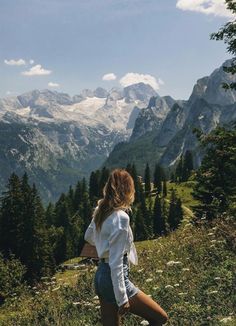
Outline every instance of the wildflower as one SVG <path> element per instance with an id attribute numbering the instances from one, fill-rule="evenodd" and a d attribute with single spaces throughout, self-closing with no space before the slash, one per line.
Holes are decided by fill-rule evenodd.
<path id="1" fill-rule="evenodd" d="M 82 304 L 85 306 L 93 306 L 93 304 L 89 302 L 86 302 Z"/>
<path id="2" fill-rule="evenodd" d="M 226 317 L 220 320 L 220 322 L 225 323 L 229 322 L 227 321 L 232 321 L 232 317 L 230 316 L 228 317 Z"/>
<path id="3" fill-rule="evenodd" d="M 75 306 L 81 304 L 81 302 L 77 301 L 79 302 L 73 302 L 73 306 L 74 304 Z"/>
<path id="4" fill-rule="evenodd" d="M 176 283 L 175 285 L 174 283 L 174 287 L 176 287 L 180 286 L 179 283 Z"/>
<path id="5" fill-rule="evenodd" d="M 142 268 L 138 270 L 138 273 L 140 273 L 145 269 Z"/>
<path id="6" fill-rule="evenodd" d="M 163 273 L 163 270 L 156 270 L 157 273 Z"/>
<path id="7" fill-rule="evenodd" d="M 209 291 L 208 294 L 214 294 L 219 292 L 216 290 L 211 290 L 213 291 Z"/>
<path id="8" fill-rule="evenodd" d="M 142 320 L 140 324 L 143 325 L 149 325 L 149 322 L 145 320 L 143 320 L 143 322 Z"/>
<path id="9" fill-rule="evenodd" d="M 155 286 L 154 285 L 153 290 L 155 290 L 159 289 L 159 286 Z"/>
<path id="10" fill-rule="evenodd" d="M 190 271 L 190 269 L 188 268 L 182 268 L 182 271 Z"/>
<path id="11" fill-rule="evenodd" d="M 207 234 L 210 236 L 215 235 L 213 234 L 215 233 L 211 232 Z"/>
<path id="12" fill-rule="evenodd" d="M 214 280 L 220 280 L 222 278 L 218 277 L 215 277 Z"/>
<path id="13" fill-rule="evenodd" d="M 185 292 L 179 292 L 178 295 L 183 296 L 183 295 L 187 295 L 189 293 Z"/>
<path id="14" fill-rule="evenodd" d="M 216 243 L 218 241 L 214 239 L 213 240 L 212 238 L 211 243 Z"/>
<path id="15" fill-rule="evenodd" d="M 166 285 L 165 288 L 175 288 L 171 285 Z"/>
<path id="16" fill-rule="evenodd" d="M 97 295 L 93 297 L 93 300 L 95 300 L 99 299 Z"/>
<path id="17" fill-rule="evenodd" d="M 150 282 L 153 281 L 153 278 L 150 278 L 146 279 L 146 282 Z"/>

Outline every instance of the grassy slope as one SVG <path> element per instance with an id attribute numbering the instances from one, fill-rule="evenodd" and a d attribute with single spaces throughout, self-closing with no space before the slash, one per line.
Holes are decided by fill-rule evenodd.
<path id="1" fill-rule="evenodd" d="M 205 227 L 204 223 L 197 228 L 188 223 L 182 228 L 164 238 L 136 243 L 140 263 L 136 266 L 131 265 L 130 278 L 133 283 L 163 306 L 170 318 L 168 325 L 223 325 L 222 318 L 229 318 L 225 325 L 235 325 L 236 319 L 233 308 L 233 302 L 235 303 L 235 295 L 233 291 L 234 273 L 236 269 L 235 244 L 235 221 L 217 221 L 212 227 Z M 77 276 L 75 277 L 77 281 L 75 285 L 63 285 L 58 289 L 58 284 L 49 285 L 34 295 L 26 293 L 22 298 L 13 299 L 0 309 L 0 325 L 67 325 L 89 325 L 99 325 L 99 305 L 93 289 L 93 279 L 96 268 L 90 266 L 80 272 L 76 271 Z M 142 318 L 128 314 L 123 325 L 140 325 Z"/>

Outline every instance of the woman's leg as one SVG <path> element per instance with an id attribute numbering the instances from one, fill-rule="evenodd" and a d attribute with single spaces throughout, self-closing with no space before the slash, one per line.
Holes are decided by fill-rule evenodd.
<path id="1" fill-rule="evenodd" d="M 140 316 L 148 321 L 149 321 L 150 325 L 155 326 L 166 324 L 168 317 L 165 311 L 158 304 L 142 291 L 140 290 L 137 294 L 129 298 L 130 308 L 130 312 L 139 316 Z"/>
<path id="2" fill-rule="evenodd" d="M 101 315 L 102 325 L 105 326 L 120 326 L 120 316 L 118 313 L 118 307 L 116 304 L 108 303 L 99 298 L 101 309 Z"/>

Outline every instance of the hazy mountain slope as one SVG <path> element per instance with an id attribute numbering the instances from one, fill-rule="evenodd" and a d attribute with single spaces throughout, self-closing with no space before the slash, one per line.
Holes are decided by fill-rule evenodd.
<path id="1" fill-rule="evenodd" d="M 0 178 L 1 182 L 0 190 L 3 190 L 8 178 L 13 171 L 21 175 L 26 171 L 29 175 L 30 181 L 36 183 L 45 201 L 54 200 L 63 192 L 67 190 L 70 184 L 74 185 L 80 177 L 88 177 L 91 171 L 100 167 L 102 163 L 117 143 L 128 139 L 130 135 L 136 118 L 141 108 L 147 106 L 151 96 L 158 95 L 150 86 L 140 83 L 121 89 L 113 89 L 109 92 L 99 87 L 94 91 L 86 89 L 79 95 L 71 97 L 67 94 L 48 90 L 35 90 L 15 97 L 0 99 Z"/>

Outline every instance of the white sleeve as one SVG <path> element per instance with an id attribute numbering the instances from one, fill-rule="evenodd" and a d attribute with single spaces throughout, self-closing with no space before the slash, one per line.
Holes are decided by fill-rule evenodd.
<path id="1" fill-rule="evenodd" d="M 127 294 L 124 280 L 123 267 L 123 256 L 125 252 L 126 245 L 128 238 L 128 234 L 129 218 L 122 216 L 118 226 L 116 228 L 114 225 L 114 230 L 109 237 L 108 242 L 109 240 L 109 264 L 111 271 L 111 277 L 115 296 L 116 300 L 118 306 L 120 306 L 127 302 L 128 302 L 128 298 Z"/>
<path id="2" fill-rule="evenodd" d="M 90 243 L 90 244 L 95 246 L 94 235 L 94 229 L 95 223 L 94 225 L 94 221 L 93 218 L 85 233 L 84 238 L 86 241 Z"/>

